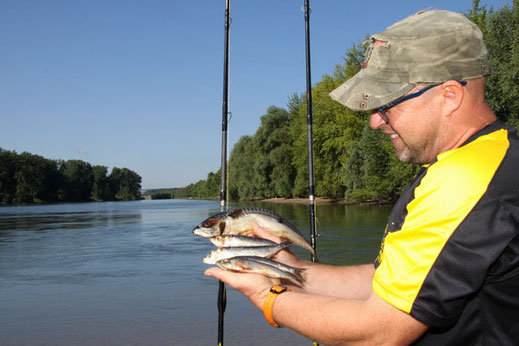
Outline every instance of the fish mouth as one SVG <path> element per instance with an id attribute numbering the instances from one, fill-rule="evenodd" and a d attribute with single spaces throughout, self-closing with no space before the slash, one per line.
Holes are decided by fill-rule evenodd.
<path id="1" fill-rule="evenodd" d="M 212 234 L 211 229 L 203 228 L 196 228 L 192 231 L 195 235 L 203 237 L 208 238 L 212 237 Z"/>

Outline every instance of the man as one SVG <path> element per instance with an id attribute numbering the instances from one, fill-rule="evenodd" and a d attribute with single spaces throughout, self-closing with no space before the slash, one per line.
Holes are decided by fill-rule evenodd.
<path id="1" fill-rule="evenodd" d="M 279 294 L 269 292 L 279 281 L 257 275 L 226 272 L 216 268 L 207 269 L 206 275 L 216 277 L 245 294 L 266 316 L 269 321 L 292 329 L 315 340 L 328 344 L 374 344 L 503 345 L 519 344 L 519 233 L 519 143 L 515 129 L 507 129 L 499 122 L 485 100 L 485 76 L 490 73 L 481 31 L 463 15 L 441 10 L 419 12 L 391 26 L 381 33 L 373 36 L 360 72 L 331 93 L 331 97 L 354 110 L 371 110 L 370 126 L 389 136 L 399 159 L 423 166 L 391 211 L 380 253 L 374 264 L 355 267 L 334 267 L 301 261 L 287 251 L 280 253 L 275 259 L 293 266 L 306 268 L 306 285 Z M 257 226 L 256 235 L 279 241 Z"/>

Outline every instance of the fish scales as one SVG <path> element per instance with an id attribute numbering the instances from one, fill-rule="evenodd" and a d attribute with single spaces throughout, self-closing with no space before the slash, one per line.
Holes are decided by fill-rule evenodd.
<path id="1" fill-rule="evenodd" d="M 259 257 L 249 256 L 250 259 L 252 259 L 257 262 L 267 264 L 275 267 L 279 269 L 290 273 L 294 275 L 300 279 L 302 282 L 303 280 L 303 273 L 305 270 L 305 268 L 298 268 L 287 265 L 273 260 L 269 258 L 263 257 Z"/>
<path id="2" fill-rule="evenodd" d="M 224 247 L 216 249 L 211 252 L 205 257 L 203 258 L 203 262 L 209 264 L 214 264 L 220 260 L 238 256 L 252 256 L 267 257 L 275 255 L 275 254 L 288 246 L 290 244 L 287 242 L 285 243 L 277 244 L 273 246 L 242 247 L 230 247 L 224 248 Z"/>
<path id="3" fill-rule="evenodd" d="M 235 235 L 229 235 L 227 236 L 217 236 L 209 238 L 209 239 L 215 246 L 220 247 L 234 247 L 255 246 L 270 246 L 277 245 L 276 243 L 267 239 L 262 238 L 245 236 Z"/>
<path id="4" fill-rule="evenodd" d="M 223 269 L 251 273 L 257 273 L 269 277 L 289 280 L 295 283 L 302 285 L 303 281 L 302 277 L 264 262 L 258 261 L 258 257 L 252 256 L 239 256 L 221 260 L 216 262 L 216 265 Z"/>

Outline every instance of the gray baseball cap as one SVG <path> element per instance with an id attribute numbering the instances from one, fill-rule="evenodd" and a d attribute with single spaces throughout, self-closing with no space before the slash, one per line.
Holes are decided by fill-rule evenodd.
<path id="1" fill-rule="evenodd" d="M 330 93 L 333 99 L 353 110 L 371 110 L 382 106 L 406 94 L 417 84 L 434 84 L 452 80 L 466 80 L 489 75 L 491 71 L 488 61 L 488 54 L 480 29 L 464 15 L 444 10 L 425 10 L 410 16 L 392 25 L 382 32 L 373 35 L 366 53 L 361 71 Z"/>

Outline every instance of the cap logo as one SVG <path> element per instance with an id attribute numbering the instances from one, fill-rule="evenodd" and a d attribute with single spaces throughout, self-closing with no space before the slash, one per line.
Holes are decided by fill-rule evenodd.
<path id="1" fill-rule="evenodd" d="M 364 61 L 362 63 L 361 68 L 366 68 L 370 59 L 372 54 L 373 48 L 374 47 L 386 45 L 389 43 L 387 41 L 377 40 L 374 38 L 372 38 L 370 44 L 366 50 L 365 55 Z"/>
<path id="2" fill-rule="evenodd" d="M 363 69 L 367 67 L 369 59 L 370 59 L 372 51 L 372 43 L 370 43 L 370 44 L 366 50 L 365 55 L 365 57 L 362 63 L 361 68 Z"/>

